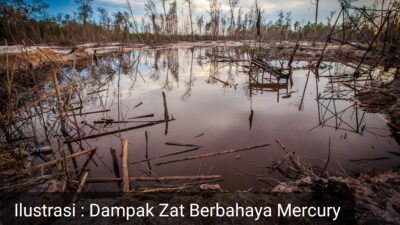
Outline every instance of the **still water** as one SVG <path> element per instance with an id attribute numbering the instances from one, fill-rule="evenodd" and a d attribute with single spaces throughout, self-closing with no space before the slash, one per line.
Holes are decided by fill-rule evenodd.
<path id="1" fill-rule="evenodd" d="M 285 155 L 274 140 L 279 139 L 292 151 L 296 152 L 305 162 L 322 167 L 329 154 L 329 138 L 331 143 L 328 169 L 330 173 L 351 173 L 366 170 L 378 170 L 389 169 L 399 164 L 400 158 L 389 152 L 399 152 L 399 147 L 382 115 L 367 113 L 353 106 L 352 98 L 355 91 L 339 83 L 331 82 L 329 76 L 351 74 L 351 69 L 338 63 L 325 62 L 324 68 L 320 69 L 318 80 L 314 72 L 306 68 L 309 62 L 294 61 L 292 79 L 287 90 L 285 85 L 270 84 L 269 75 L 261 72 L 253 71 L 250 79 L 248 72 L 249 63 L 229 58 L 244 59 L 249 57 L 236 49 L 198 48 L 194 49 L 174 49 L 135 51 L 125 55 L 99 59 L 98 66 L 80 70 L 82 97 L 90 100 L 84 107 L 83 112 L 110 109 L 109 112 L 90 114 L 77 118 L 90 124 L 103 119 L 112 119 L 116 121 L 146 121 L 164 119 L 164 109 L 162 91 L 165 92 L 169 115 L 176 120 L 168 122 L 168 131 L 166 135 L 164 124 L 123 132 L 119 135 L 109 135 L 81 142 L 85 146 L 97 146 L 97 166 L 90 164 L 91 177 L 114 177 L 110 148 L 116 149 L 119 157 L 121 150 L 121 137 L 129 140 L 129 162 L 145 159 L 146 149 L 145 131 L 148 131 L 148 154 L 150 158 L 189 148 L 167 145 L 166 141 L 202 146 L 198 150 L 175 156 L 151 160 L 152 176 L 199 175 L 221 174 L 225 180 L 218 182 L 224 190 L 247 190 L 251 188 L 258 190 L 269 186 L 256 178 L 282 178 L 277 172 L 271 172 L 267 168 L 273 161 L 282 159 Z M 156 163 L 195 155 L 257 145 L 271 143 L 269 147 L 236 153 L 157 166 Z M 82 126 L 82 130 L 86 135 L 139 125 L 140 122 L 96 124 L 97 132 L 86 126 Z M 149 173 L 147 162 L 128 166 L 130 176 L 144 176 Z M 109 183 L 89 186 L 94 190 L 115 190 L 118 186 Z M 159 184 L 132 182 L 132 188 L 141 188 Z M 154 113 L 154 117 L 135 119 L 130 118 Z M 280 66 L 280 62 L 274 60 L 273 65 Z M 380 160 L 364 160 L 364 159 L 382 158 Z M 257 80 L 265 85 L 254 84 Z"/>

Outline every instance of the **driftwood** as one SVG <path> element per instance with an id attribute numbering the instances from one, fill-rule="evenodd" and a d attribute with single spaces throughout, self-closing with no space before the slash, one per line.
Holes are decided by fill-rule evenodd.
<path id="1" fill-rule="evenodd" d="M 129 192 L 130 190 L 129 174 L 128 169 L 128 140 L 123 138 L 122 143 L 122 182 L 123 186 L 122 191 L 125 192 Z"/>
<path id="2" fill-rule="evenodd" d="M 129 163 L 131 164 L 135 164 L 144 162 L 156 159 L 158 159 L 170 156 L 177 155 L 193 151 L 197 150 L 201 147 L 196 147 L 188 149 L 182 151 L 178 151 L 164 155 L 156 157 L 151 158 L 147 158 L 146 156 L 146 159 L 132 162 Z"/>
<path id="3" fill-rule="evenodd" d="M 271 145 L 269 144 L 262 144 L 264 145 L 259 145 L 250 147 L 235 149 L 218 152 L 210 153 L 199 155 L 193 156 L 175 160 L 168 161 L 164 162 L 156 163 L 156 165 L 170 164 L 171 163 L 184 161 L 198 159 L 200 158 L 211 157 L 226 154 L 238 152 L 243 151 L 251 150 L 253 149 L 265 147 Z"/>
<path id="4" fill-rule="evenodd" d="M 72 159 L 80 156 L 97 150 L 97 148 L 92 148 L 90 149 L 78 152 L 75 153 L 64 157 L 65 158 L 62 158 L 54 160 L 38 165 L 24 170 L 24 172 L 30 172 L 45 168 L 55 165 L 62 161 Z"/>
<path id="5" fill-rule="evenodd" d="M 83 140 L 95 138 L 118 133 L 132 130 L 155 125 L 158 124 L 166 122 L 167 121 L 161 120 L 157 120 L 159 121 L 156 121 L 140 125 L 132 127 L 125 128 L 123 129 L 115 130 L 103 133 L 95 134 L 82 137 L 73 139 L 68 139 L 63 142 L 66 143 L 70 143 Z M 172 121 L 175 119 L 172 119 L 168 121 Z"/>

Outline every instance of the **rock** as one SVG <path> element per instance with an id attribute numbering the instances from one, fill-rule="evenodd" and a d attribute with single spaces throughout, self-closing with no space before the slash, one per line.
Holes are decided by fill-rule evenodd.
<path id="1" fill-rule="evenodd" d="M 201 184 L 200 186 L 200 190 L 205 191 L 220 191 L 221 189 L 220 185 L 218 184 Z"/>

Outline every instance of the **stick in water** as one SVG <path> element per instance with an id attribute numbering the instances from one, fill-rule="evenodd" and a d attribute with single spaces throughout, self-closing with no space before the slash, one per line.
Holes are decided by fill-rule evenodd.
<path id="1" fill-rule="evenodd" d="M 197 159 L 202 158 L 215 156 L 232 153 L 243 151 L 251 150 L 253 149 L 265 147 L 271 145 L 269 144 L 262 144 L 264 145 L 259 145 L 250 147 L 235 149 L 218 152 L 213 153 L 209 153 L 195 156 L 188 157 L 180 159 L 168 161 L 164 162 L 156 163 L 157 166 L 171 163 L 184 161 Z"/>

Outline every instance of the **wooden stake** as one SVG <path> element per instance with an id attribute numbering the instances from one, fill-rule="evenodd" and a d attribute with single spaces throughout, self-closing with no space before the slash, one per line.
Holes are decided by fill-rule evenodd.
<path id="1" fill-rule="evenodd" d="M 122 177 L 123 187 L 122 191 L 125 192 L 129 192 L 130 190 L 128 166 L 128 141 L 127 139 L 123 139 L 122 142 L 123 143 L 122 150 Z"/>
<path id="2" fill-rule="evenodd" d="M 167 104 L 166 97 L 164 91 L 162 91 L 163 100 L 164 110 L 164 119 L 166 122 L 165 131 L 165 135 L 167 135 L 168 131 L 168 124 L 169 116 Z"/>

